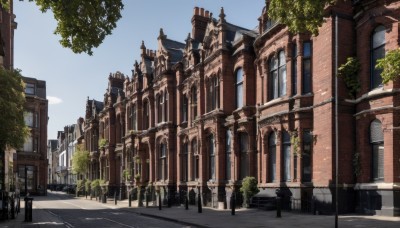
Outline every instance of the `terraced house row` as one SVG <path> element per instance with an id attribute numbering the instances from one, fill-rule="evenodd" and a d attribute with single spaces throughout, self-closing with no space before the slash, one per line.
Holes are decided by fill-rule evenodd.
<path id="1" fill-rule="evenodd" d="M 267 14 L 268 0 L 260 15 L 257 28 L 253 30 L 230 24 L 223 8 L 216 17 L 202 8 L 195 8 L 191 19 L 192 30 L 183 42 L 168 39 L 166 32 L 160 29 L 157 50 L 149 50 L 143 41 L 140 47 L 142 58 L 135 62 L 131 77 L 118 72 L 110 74 L 103 102 L 88 98 L 84 123 L 84 144 L 90 155 L 89 179 L 105 179 L 111 194 L 116 191 L 123 196 L 133 187 L 144 188 L 150 184 L 160 191 L 164 199 L 173 198 L 177 194 L 201 195 L 202 205 L 217 208 L 229 208 L 229 199 L 234 192 L 239 199 L 241 182 L 246 175 L 256 177 L 260 191 L 258 198 L 276 197 L 276 189 L 280 189 L 284 199 L 292 201 L 290 205 L 305 209 L 312 201 L 320 213 L 330 213 L 334 211 L 335 168 L 336 144 L 338 149 L 339 206 L 341 213 L 357 212 L 400 216 L 400 144 L 399 81 L 382 84 L 379 70 L 374 68 L 377 59 L 384 57 L 387 51 L 399 48 L 400 32 L 399 27 L 400 1 L 369 0 L 365 1 L 344 1 L 326 9 L 327 17 L 317 36 L 309 34 L 293 34 L 283 25 L 270 20 Z M 335 78 L 337 66 L 346 63 L 348 57 L 355 57 L 360 63 L 357 79 L 360 87 L 358 91 L 352 91 L 342 78 L 338 79 L 338 102 L 335 103 Z M 336 118 L 338 122 L 338 131 L 334 130 Z M 337 133 L 338 144 L 334 141 Z M 335 104 L 338 108 L 335 116 Z"/>

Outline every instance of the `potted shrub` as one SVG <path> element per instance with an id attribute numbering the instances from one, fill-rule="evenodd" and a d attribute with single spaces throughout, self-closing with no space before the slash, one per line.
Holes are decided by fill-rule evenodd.
<path id="1" fill-rule="evenodd" d="M 257 194 L 259 191 L 258 187 L 257 186 L 258 183 L 255 177 L 253 177 L 247 176 L 249 177 L 245 177 L 242 182 L 242 186 L 240 189 L 240 191 L 243 195 L 243 207 L 249 207 L 250 198 Z"/>

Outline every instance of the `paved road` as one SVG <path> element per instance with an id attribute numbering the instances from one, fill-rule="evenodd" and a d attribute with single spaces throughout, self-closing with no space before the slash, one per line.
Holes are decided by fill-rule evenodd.
<path id="1" fill-rule="evenodd" d="M 70 228 L 75 227 L 87 227 L 91 228 L 104 227 L 207 227 L 226 228 L 243 227 L 247 228 L 254 227 L 267 227 L 324 228 L 330 228 L 334 227 L 334 216 L 302 214 L 290 212 L 282 212 L 282 218 L 276 218 L 276 211 L 266 211 L 254 209 L 240 209 L 236 211 L 236 215 L 232 216 L 230 210 L 216 210 L 209 208 L 203 208 L 203 213 L 198 213 L 197 207 L 191 205 L 188 211 L 183 207 L 175 207 L 158 209 L 158 207 L 140 208 L 135 207 L 129 208 L 127 200 L 119 201 L 117 205 L 111 200 L 104 204 L 83 197 L 75 198 L 60 192 L 49 193 L 47 197 L 35 197 L 34 202 L 33 221 L 30 223 L 23 222 L 24 214 L 19 214 L 16 220 L 0 221 L 0 227 L 66 227 Z M 400 228 L 400 217 L 369 216 L 357 215 L 341 215 L 339 218 L 339 228 Z"/>

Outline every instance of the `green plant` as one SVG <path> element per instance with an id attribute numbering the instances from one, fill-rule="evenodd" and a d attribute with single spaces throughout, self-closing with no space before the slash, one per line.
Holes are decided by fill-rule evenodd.
<path id="1" fill-rule="evenodd" d="M 77 183 L 77 187 L 76 192 L 78 192 L 84 190 L 85 185 L 86 181 L 85 179 L 81 180 L 78 180 Z"/>
<path id="2" fill-rule="evenodd" d="M 94 192 L 96 195 L 100 195 L 99 194 L 101 190 L 100 185 L 100 180 L 98 179 L 96 179 L 92 181 L 91 184 L 91 188 Z"/>
<path id="3" fill-rule="evenodd" d="M 259 191 L 258 187 L 257 186 L 258 183 L 255 177 L 252 177 L 248 176 L 243 179 L 241 189 L 240 187 L 240 192 L 242 193 L 244 198 L 244 202 L 243 202 L 245 207 L 248 207 L 249 202 L 250 198 L 257 194 Z"/>
<path id="4" fill-rule="evenodd" d="M 293 147 L 293 153 L 296 155 L 300 155 L 300 139 L 299 134 L 297 129 L 296 129 L 290 133 L 291 137 L 290 139 L 291 143 L 291 144 Z"/>
<path id="5" fill-rule="evenodd" d="M 349 95 L 353 98 L 355 98 L 357 93 L 359 92 L 361 87 L 358 78 L 358 72 L 360 68 L 360 64 L 358 60 L 357 59 L 353 57 L 348 57 L 346 63 L 342 64 L 338 69 L 338 77 L 342 78 L 344 81 L 348 90 L 349 90 Z"/>
<path id="6" fill-rule="evenodd" d="M 376 68 L 378 69 L 382 69 L 383 70 L 381 74 L 383 81 L 381 81 L 385 84 L 389 82 L 390 81 L 394 81 L 400 77 L 400 48 L 396 48 L 398 49 L 391 50 L 387 52 L 384 58 L 377 60 Z"/>
<path id="7" fill-rule="evenodd" d="M 102 138 L 98 140 L 100 141 L 98 143 L 99 147 L 105 147 L 108 143 L 108 141 L 106 139 Z"/>
<path id="8" fill-rule="evenodd" d="M 123 177 L 127 180 L 129 180 L 131 178 L 131 174 L 129 170 L 128 169 L 124 169 L 126 170 L 123 170 Z"/>
<path id="9" fill-rule="evenodd" d="M 134 177 L 136 181 L 139 181 L 141 177 L 141 175 L 139 173 L 134 176 Z"/>
<path id="10" fill-rule="evenodd" d="M 135 158 L 135 162 L 138 164 L 142 163 L 141 162 L 141 158 L 138 156 L 136 157 Z"/>
<path id="11" fill-rule="evenodd" d="M 91 181 L 89 180 L 88 179 L 85 183 L 85 190 L 86 192 L 90 192 L 91 190 Z"/>

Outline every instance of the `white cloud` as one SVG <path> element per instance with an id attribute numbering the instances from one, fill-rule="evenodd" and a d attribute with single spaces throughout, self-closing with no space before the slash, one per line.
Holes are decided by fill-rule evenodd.
<path id="1" fill-rule="evenodd" d="M 47 99 L 49 103 L 49 105 L 58 104 L 62 103 L 63 102 L 60 98 L 51 96 L 47 96 Z"/>

